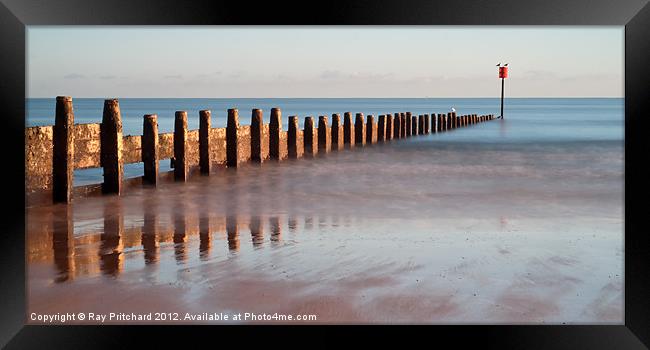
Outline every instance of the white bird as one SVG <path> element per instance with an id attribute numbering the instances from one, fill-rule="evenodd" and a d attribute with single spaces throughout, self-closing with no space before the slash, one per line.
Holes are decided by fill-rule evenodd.
<path id="1" fill-rule="evenodd" d="M 456 112 L 455 108 L 453 106 L 451 109 L 452 112 Z"/>

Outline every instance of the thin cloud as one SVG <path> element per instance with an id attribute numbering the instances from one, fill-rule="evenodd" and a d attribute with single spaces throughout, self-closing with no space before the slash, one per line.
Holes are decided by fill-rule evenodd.
<path id="1" fill-rule="evenodd" d="M 64 79 L 84 79 L 85 77 L 85 75 L 76 73 L 71 73 L 64 76 Z"/>
<path id="2" fill-rule="evenodd" d="M 176 75 L 166 75 L 162 78 L 167 79 L 182 79 L 182 75 L 178 74 Z"/>
<path id="3" fill-rule="evenodd" d="M 341 77 L 341 72 L 336 70 L 325 70 L 320 74 L 320 78 L 323 79 L 335 79 Z"/>
<path id="4" fill-rule="evenodd" d="M 551 71 L 545 70 L 529 70 L 524 72 L 522 77 L 523 79 L 532 80 L 539 80 L 555 78 L 557 77 L 556 73 Z"/>

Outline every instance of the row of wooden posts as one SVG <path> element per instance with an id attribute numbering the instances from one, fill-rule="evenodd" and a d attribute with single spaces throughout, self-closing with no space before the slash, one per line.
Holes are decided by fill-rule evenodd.
<path id="1" fill-rule="evenodd" d="M 378 142 L 384 142 L 413 136 L 446 131 L 494 119 L 494 115 L 480 115 L 474 114 L 457 116 L 455 112 L 443 114 L 423 114 L 416 116 L 409 112 L 379 115 L 375 132 L 375 115 L 368 115 L 366 124 L 363 113 L 357 113 L 354 122 L 352 112 L 345 112 L 343 123 L 343 149 Z M 74 115 L 71 97 L 61 96 L 56 99 L 55 124 L 53 130 L 53 178 L 52 189 L 54 202 L 71 202 L 73 193 L 74 143 L 73 137 Z M 102 192 L 121 194 L 123 185 L 122 124 L 118 99 L 109 99 L 104 102 L 100 136 L 101 149 L 100 161 L 103 172 Z M 305 118 L 303 138 L 305 155 L 310 156 L 321 153 L 340 150 L 341 114 L 332 114 L 331 128 L 328 132 L 328 116 L 319 116 L 317 128 L 311 115 Z M 158 182 L 159 174 L 158 124 L 156 114 L 144 115 L 141 152 L 144 169 L 143 183 L 154 185 Z M 173 156 L 174 180 L 186 181 L 189 175 L 188 146 L 187 111 L 176 111 L 173 138 Z M 211 110 L 200 110 L 199 115 L 199 166 L 201 174 L 210 174 L 212 163 L 210 155 Z M 241 161 L 238 141 L 239 119 L 238 109 L 229 109 L 226 130 L 226 167 L 237 167 Z M 262 148 L 263 110 L 253 108 L 250 129 L 250 161 L 259 163 L 263 161 Z M 282 129 L 281 108 L 271 108 L 269 128 L 269 159 L 282 160 L 280 148 Z M 298 158 L 298 116 L 289 116 L 287 137 L 287 158 Z"/>

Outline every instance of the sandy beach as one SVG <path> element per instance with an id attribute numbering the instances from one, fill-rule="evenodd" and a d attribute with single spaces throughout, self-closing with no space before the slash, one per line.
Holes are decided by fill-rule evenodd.
<path id="1" fill-rule="evenodd" d="M 236 170 L 217 169 L 211 177 L 194 177 L 186 184 L 162 184 L 158 189 L 136 188 L 121 197 L 107 196 L 75 199 L 74 204 L 27 208 L 28 323 L 30 313 L 178 313 L 182 319 L 186 313 L 317 315 L 317 319 L 299 323 L 344 323 L 561 324 L 565 323 L 616 324 L 623 323 L 623 143 L 601 142 L 571 142 L 548 145 L 532 143 L 465 142 L 474 130 L 457 130 L 459 136 L 429 135 L 354 151 L 335 152 L 318 159 L 263 163 L 263 167 L 248 165 Z M 497 122 L 479 126 L 484 134 L 503 135 L 505 128 Z M 181 320 L 174 323 L 213 323 Z M 226 320 L 214 323 L 251 322 Z M 69 323 L 94 323 L 88 320 Z"/>

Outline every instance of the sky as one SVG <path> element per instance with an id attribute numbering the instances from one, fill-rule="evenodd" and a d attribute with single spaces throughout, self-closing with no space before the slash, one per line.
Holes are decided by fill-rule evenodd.
<path id="1" fill-rule="evenodd" d="M 496 63 L 509 63 L 509 76 L 506 80 L 506 97 L 624 97 L 624 26 L 505 26 L 460 27 L 456 26 L 284 26 L 280 27 L 258 26 L 165 26 L 161 27 L 119 26 L 28 26 L 27 31 L 27 96 L 52 98 L 61 95 L 77 97 L 196 97 L 220 98 L 259 97 L 500 97 L 501 88 Z"/>

